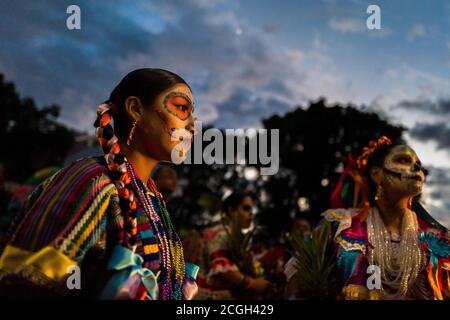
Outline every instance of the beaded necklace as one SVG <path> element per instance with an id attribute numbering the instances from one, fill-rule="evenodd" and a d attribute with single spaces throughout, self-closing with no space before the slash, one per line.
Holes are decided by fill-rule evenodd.
<path id="1" fill-rule="evenodd" d="M 149 221 L 159 243 L 160 263 L 161 268 L 159 277 L 160 291 L 160 298 L 163 300 L 173 299 L 178 300 L 182 299 L 182 286 L 185 274 L 184 259 L 181 241 L 173 226 L 161 195 L 157 190 L 153 180 L 149 179 L 146 185 L 139 179 L 132 165 L 128 161 L 126 166 L 131 175 L 133 187 L 137 192 L 138 198 Z M 144 261 L 146 260 L 146 256 L 155 254 L 154 250 L 147 250 L 144 246 Z M 155 208 L 159 208 L 159 215 L 157 210 Z"/>
<path id="2" fill-rule="evenodd" d="M 382 284 L 388 286 L 396 291 L 390 296 L 394 298 L 401 297 L 405 297 L 410 287 L 416 280 L 419 273 L 424 267 L 425 257 L 420 244 L 418 231 L 419 227 L 415 213 L 408 209 L 403 216 L 401 240 L 398 248 L 398 252 L 396 256 L 393 255 L 393 250 L 390 236 L 381 218 L 377 208 L 373 208 L 370 213 L 367 220 L 368 238 L 374 248 L 370 250 L 368 256 L 370 264 L 380 266 L 382 280 Z"/>

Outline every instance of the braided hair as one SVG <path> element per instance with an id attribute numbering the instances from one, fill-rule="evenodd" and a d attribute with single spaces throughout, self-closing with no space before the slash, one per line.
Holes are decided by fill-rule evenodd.
<path id="1" fill-rule="evenodd" d="M 187 84 L 181 77 L 167 70 L 146 68 L 135 70 L 127 74 L 114 89 L 111 93 L 109 99 L 105 102 L 99 105 L 97 112 L 97 118 L 94 124 L 96 131 L 96 135 L 105 155 L 105 159 L 109 173 L 117 188 L 120 200 L 121 215 L 123 219 L 123 225 L 117 239 L 123 245 L 128 248 L 134 250 L 137 239 L 137 231 L 136 210 L 137 206 L 136 199 L 131 187 L 131 176 L 127 169 L 126 164 L 127 160 L 121 153 L 120 143 L 125 141 L 127 135 L 131 127 L 131 122 L 128 117 L 125 107 L 125 102 L 128 97 L 133 96 L 138 97 L 145 107 L 152 107 L 156 98 L 160 93 L 177 84 Z M 113 125 L 110 124 L 113 119 Z"/>

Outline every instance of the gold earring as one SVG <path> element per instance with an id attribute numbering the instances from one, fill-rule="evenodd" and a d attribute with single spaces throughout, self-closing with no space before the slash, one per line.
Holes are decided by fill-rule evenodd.
<path id="1" fill-rule="evenodd" d="M 379 201 L 381 197 L 382 191 L 382 186 L 380 185 L 378 185 L 377 190 L 375 197 L 374 196 L 375 201 Z"/>
<path id="2" fill-rule="evenodd" d="M 137 120 L 135 120 L 130 131 L 127 141 L 126 145 L 129 146 L 130 146 L 130 145 L 132 141 L 134 132 L 137 122 Z"/>

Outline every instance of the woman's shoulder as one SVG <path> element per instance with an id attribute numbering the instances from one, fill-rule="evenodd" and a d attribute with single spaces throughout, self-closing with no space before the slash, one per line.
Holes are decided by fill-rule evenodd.
<path id="1" fill-rule="evenodd" d="M 336 209 L 327 209 L 322 215 L 325 221 L 329 221 L 332 226 L 333 237 L 345 250 L 358 250 L 364 252 L 368 243 L 366 223 L 364 219 L 354 218 L 363 213 L 361 208 L 338 208 Z"/>
<path id="2" fill-rule="evenodd" d="M 107 174 L 108 170 L 107 169 L 105 160 L 103 156 L 91 156 L 93 157 L 89 157 L 81 158 L 70 163 L 63 167 L 61 170 L 78 167 L 89 168 L 94 171 L 101 173 Z"/>
<path id="3" fill-rule="evenodd" d="M 101 156 L 93 157 L 83 158 L 75 161 L 67 165 L 61 169 L 48 179 L 47 184 L 55 180 L 70 180 L 75 183 L 85 183 L 90 180 L 95 179 L 102 179 L 107 181 L 112 182 L 108 172 L 104 158 Z"/>
<path id="4" fill-rule="evenodd" d="M 323 219 L 329 222 L 333 225 L 337 227 L 339 234 L 343 230 L 350 228 L 354 219 L 354 217 L 361 213 L 361 208 L 334 208 L 332 209 L 328 209 L 320 215 L 324 218 Z"/>
<path id="5" fill-rule="evenodd" d="M 330 208 L 332 209 L 328 209 L 321 214 L 322 217 L 329 221 L 343 221 L 350 220 L 361 212 L 361 208 Z"/>
<path id="6" fill-rule="evenodd" d="M 117 193 L 117 189 L 107 170 L 104 158 L 102 157 L 91 157 L 78 160 L 71 163 L 62 168 L 39 185 L 36 189 L 38 192 L 37 196 L 51 193 L 63 198 L 68 197 L 70 201 L 73 201 L 76 194 L 85 194 L 98 195 L 106 192 L 111 195 Z"/>

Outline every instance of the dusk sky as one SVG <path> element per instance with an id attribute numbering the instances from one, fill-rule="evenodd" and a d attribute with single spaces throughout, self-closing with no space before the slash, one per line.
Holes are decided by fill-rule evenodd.
<path id="1" fill-rule="evenodd" d="M 108 98 L 110 91 L 127 72 L 140 67 L 163 67 L 179 74 L 192 86 L 198 107 L 197 117 L 206 123 L 225 128 L 261 127 L 260 119 L 276 113 L 282 114 L 321 96 L 331 102 L 351 103 L 378 112 L 391 121 L 408 128 L 407 140 L 432 172 L 426 192 L 427 209 L 450 227 L 450 34 L 450 1 L 339 1 L 335 0 L 287 1 L 245 0 L 109 1 L 16 1 L 0 0 L 0 71 L 6 79 L 15 83 L 20 94 L 34 97 L 39 107 L 53 103 L 62 106 L 61 121 L 72 127 L 91 132 L 97 104 Z M 81 8 L 81 30 L 67 30 L 66 25 L 66 8 L 73 3 Z M 376 3 L 381 9 L 381 30 L 367 30 L 367 6 Z"/>

